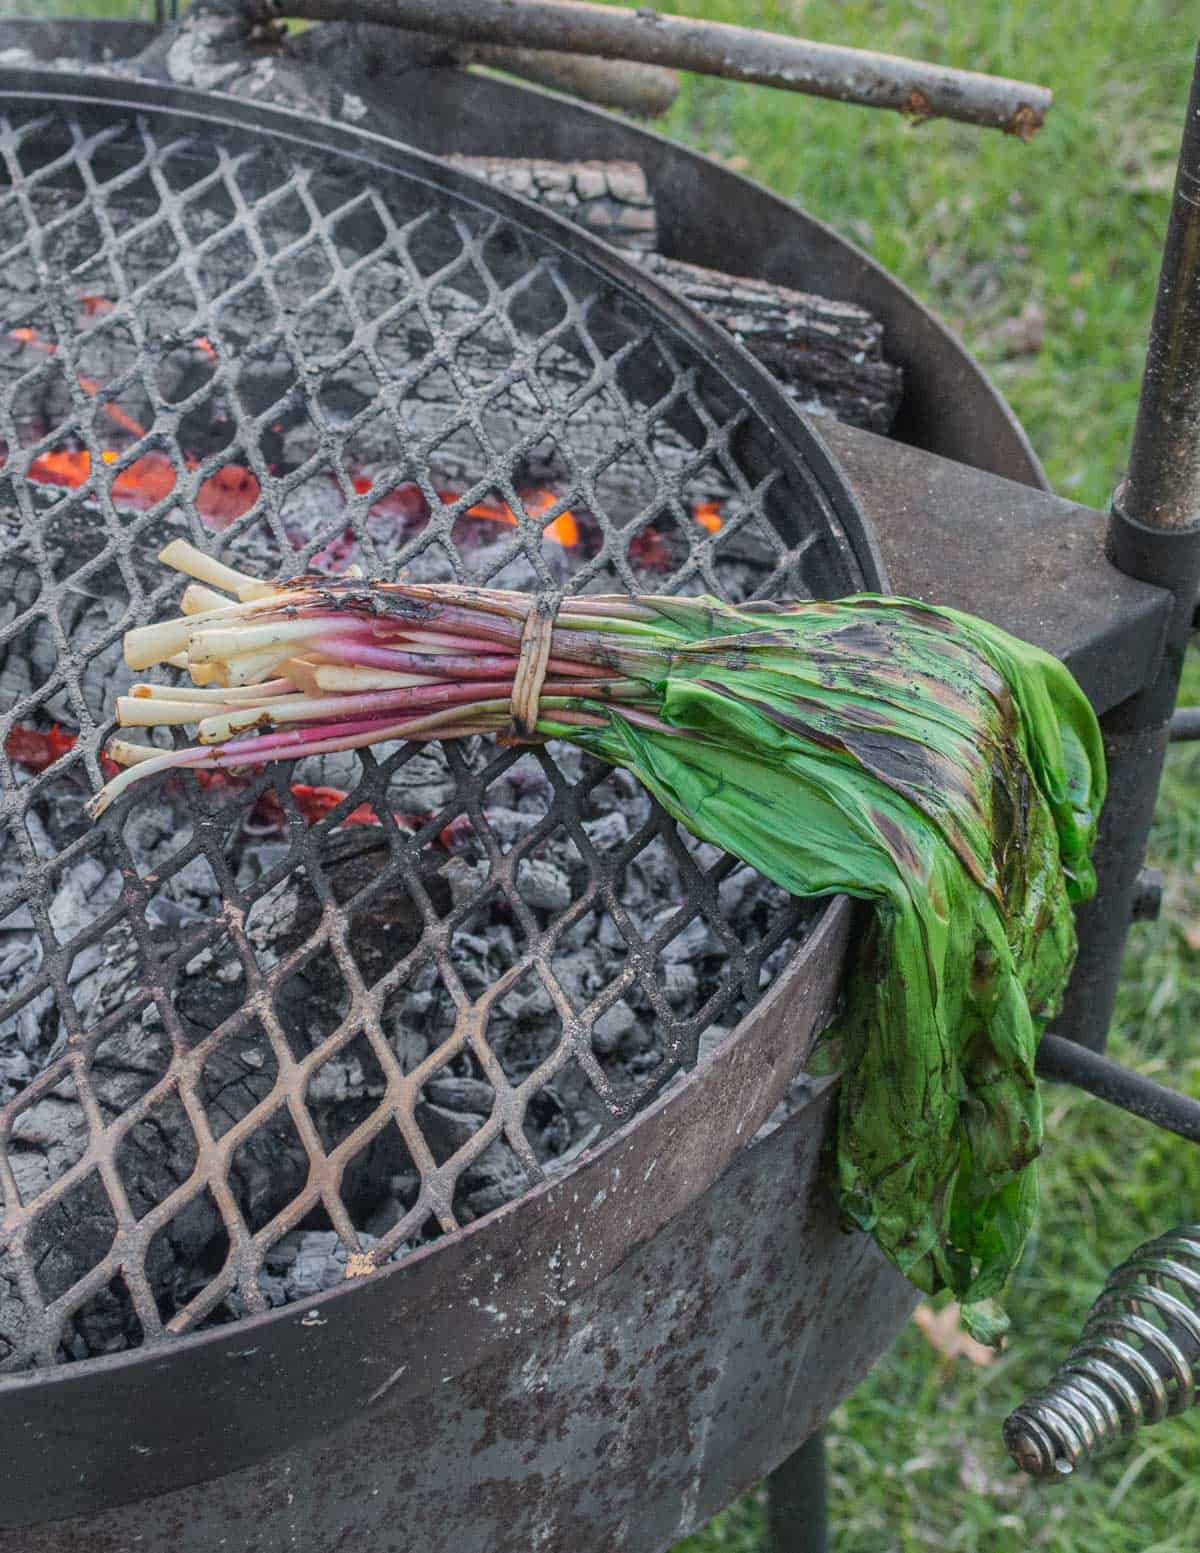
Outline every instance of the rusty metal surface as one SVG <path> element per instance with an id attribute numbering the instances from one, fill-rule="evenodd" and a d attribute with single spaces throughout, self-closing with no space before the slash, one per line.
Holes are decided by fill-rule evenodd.
<path id="1" fill-rule="evenodd" d="M 376 575 L 439 559 L 461 580 L 485 581 L 519 558 L 540 586 L 636 588 L 635 543 L 656 522 L 684 532 L 683 559 L 658 587 L 723 592 L 728 546 L 753 541 L 766 557 L 755 591 L 771 597 L 835 593 L 877 576 L 869 541 L 835 465 L 761 368 L 602 245 L 471 178 L 382 141 L 196 94 L 141 88 L 136 110 L 121 102 L 128 84 L 19 72 L 2 81 L 10 102 L 0 131 L 6 252 L 24 338 L 52 342 L 0 396 L 15 544 L 37 578 L 0 635 L 17 643 L 49 630 L 58 646 L 48 680 L 3 709 L 11 723 L 37 715 L 53 694 L 68 696 L 82 736 L 53 771 L 95 784 L 110 713 L 88 681 L 90 663 L 128 627 L 170 607 L 152 556 L 234 448 L 258 495 L 230 524 L 198 532 L 213 552 L 288 574 L 350 532 Z M 733 859 L 702 867 L 661 813 L 607 856 L 591 845 L 580 806 L 606 771 L 596 762 L 578 782 L 563 775 L 550 750 L 536 753 L 553 797 L 540 823 L 506 851 L 487 822 L 486 791 L 521 754 L 475 752 L 445 747 L 454 789 L 441 812 L 408 836 L 389 823 L 395 784 L 417 748 L 361 754 L 356 787 L 329 819 L 306 831 L 281 785 L 290 838 L 282 858 L 251 884 L 234 876 L 225 809 L 196 802 L 192 834 L 167 871 L 202 860 L 220 885 L 220 909 L 163 942 L 146 915 L 162 877 L 137 868 L 116 812 L 47 859 L 37 853 L 25 821 L 41 787 L 0 766 L 8 841 L 25 863 L 0 913 L 29 912 L 43 953 L 0 1013 L 13 1016 L 39 996 L 53 998 L 64 1036 L 54 1056 L 0 1113 L 4 1270 L 22 1305 L 10 1345 L 36 1364 L 54 1364 L 69 1320 L 117 1282 L 149 1348 L 219 1317 L 231 1295 L 250 1313 L 268 1308 L 261 1275 L 269 1248 L 320 1210 L 361 1273 L 438 1229 L 454 1233 L 464 1172 L 501 1141 L 533 1184 L 545 1177 L 525 1127 L 530 1105 L 556 1074 L 580 1072 L 612 1116 L 631 1113 L 695 1056 L 701 1032 L 758 982 L 762 961 L 801 921 L 791 903 L 751 951 L 726 932 L 727 971 L 692 1015 L 677 1019 L 656 973 L 664 947 L 699 914 L 720 934 L 718 887 Z M 165 1312 L 146 1270 L 155 1239 L 197 1205 L 216 1204 L 229 1251 L 183 1305 Z M 598 535 L 563 579 L 550 575 L 541 517 L 523 506 L 516 469 L 549 439 L 567 469 L 550 515 L 583 503 Z M 255 1219 L 229 1183 L 235 1154 L 269 1125 L 284 1125 L 308 1155 L 307 1180 Z M 616 1084 L 593 1045 L 595 1024 L 635 984 L 654 1008 L 664 1058 L 636 1085 Z M 558 1014 L 558 1037 L 527 1073 L 507 1071 L 487 1035 L 495 1005 L 532 975 Z M 367 1244 L 342 1184 L 358 1159 L 388 1143 L 420 1184 L 398 1220 Z M 492 1098 L 484 1123 L 441 1157 L 420 1119 L 424 1085 L 467 1055 Z M 681 909 L 644 939 L 631 925 L 616 888 L 623 868 L 658 837 L 687 879 Z M 338 1138 L 321 1137 L 308 1098 L 325 1064 L 353 1046 L 382 1078 L 380 1102 Z M 452 1002 L 452 1023 L 421 1062 L 407 1068 L 388 1039 L 384 1008 L 426 967 Z M 560 941 L 594 914 L 609 917 L 627 945 L 622 972 L 579 1003 L 555 970 Z M 137 1207 L 122 1161 L 138 1126 L 165 1126 L 176 1117 L 194 1156 L 190 1173 Z M 549 922 L 539 919 L 519 889 L 522 858 L 563 828 L 590 876 Z M 47 1179 L 21 1182 L 19 1153 L 32 1107 L 61 1099 L 65 1084 L 80 1104 L 83 1136 Z M 65 941 L 46 909 L 51 878 L 87 858 L 124 879 L 119 897 Z M 206 1067 L 229 1041 L 255 1040 L 276 1081 L 231 1125 L 203 1084 Z M 463 982 L 454 941 L 492 900 L 504 903 L 520 941 L 510 963 L 479 992 Z M 122 934 L 139 955 L 140 987 L 99 1019 L 79 1008 L 71 966 L 82 956 L 107 953 Z M 96 1056 L 136 1022 L 160 1034 L 165 1056 L 133 1103 L 113 1103 Z M 437 899 L 426 849 L 463 814 L 485 851 L 486 880 L 452 901 Z M 203 954 L 245 989 L 235 1008 L 199 1040 L 180 1015 L 178 986 Z M 264 962 L 255 936 L 276 890 L 300 871 L 310 915 L 299 942 Z M 385 819 L 370 877 L 347 876 L 329 850 L 331 828 L 363 802 Z M 60 1215 L 111 1221 L 88 1265 L 42 1278 L 43 1245 Z M 429 510 L 423 529 L 384 558 L 374 548 L 373 504 L 395 487 L 419 490 Z M 514 516 L 511 539 L 469 570 L 460 524 L 492 492 Z M 128 600 L 97 637 L 83 645 L 62 625 L 61 599 L 82 584 Z M 314 1039 L 288 1025 L 289 983 L 319 974 L 342 1004 Z M 623 525 L 609 517 L 602 483 L 615 456 L 632 460 L 645 480 L 642 510 Z M 171 491 L 144 510 L 122 508 L 117 481 L 148 455 L 171 469 Z M 182 399 L 157 387 L 165 359 L 198 337 L 206 342 L 205 383 Z M 79 444 L 92 474 L 46 505 L 34 466 Z M 729 487 L 724 522 L 712 537 L 693 522 L 686 493 L 702 472 Z M 339 494 L 301 544 L 283 516 L 314 479 Z M 434 485 L 434 453 L 459 438 L 481 461 L 450 496 Z M 409 428 L 434 377 L 451 384 L 452 408 L 426 438 Z M 363 962 L 358 941 L 381 910 L 407 928 L 388 955 Z M 188 459 L 186 421 L 222 408 L 220 449 Z M 392 455 L 360 495 L 350 447 L 374 435 Z M 577 452 L 576 438 L 601 411 L 617 419 L 596 465 Z M 131 401 L 148 427 L 127 449 L 109 451 L 106 410 L 128 421 Z M 264 353 L 282 364 L 264 406 L 251 403 L 245 374 Z M 146 313 L 174 289 L 190 319 L 169 336 Z M 501 441 L 491 412 L 504 399 L 521 404 L 520 430 Z M 63 376 L 71 392 L 46 426 L 28 419 Z M 105 307 L 74 316 L 72 296 L 100 291 Z M 545 375 L 556 351 L 569 362 L 568 389 Z M 677 466 L 661 462 L 667 436 L 682 437 Z M 60 559 L 73 525 L 91 539 Z M 504 360 L 471 353 L 486 335 Z M 334 417 L 338 396 L 354 396 L 354 414 Z M 81 370 L 110 350 L 119 366 Z"/>
<path id="2" fill-rule="evenodd" d="M 327 1434 L 386 1397 L 390 1410 L 425 1420 L 428 1394 L 459 1399 L 481 1389 L 486 1375 L 518 1378 L 531 1353 L 558 1348 L 563 1327 L 585 1333 L 592 1313 L 631 1291 L 625 1264 L 634 1246 L 663 1242 L 655 1257 L 688 1259 L 706 1252 L 690 1246 L 694 1206 L 775 1109 L 835 1005 L 851 910 L 839 899 L 762 1003 L 706 1062 L 562 1177 L 410 1259 L 314 1299 L 145 1355 L 138 1353 L 0 1383 L 0 1432 L 7 1443 L 1 1525 L 12 1527 L 101 1510 L 211 1478 L 297 1447 L 324 1458 Z M 761 1317 L 800 1292 L 755 1252 L 755 1237 L 789 1231 L 808 1184 L 781 1175 L 761 1180 L 753 1190 L 776 1195 L 769 1212 L 743 1215 L 727 1206 L 722 1234 L 747 1300 Z M 450 1426 L 427 1436 L 443 1453 L 469 1446 L 471 1437 Z M 813 1381 L 821 1393 L 844 1383 L 829 1374 Z M 676 1298 L 685 1298 L 690 1281 L 681 1265 Z M 817 1267 L 824 1252 L 814 1245 L 801 1253 Z M 661 1310 L 644 1310 L 648 1330 L 663 1318 Z M 645 1428 L 658 1405 L 647 1388 Z M 636 1322 L 619 1341 L 642 1342 Z M 866 1335 L 861 1352 L 875 1354 Z"/>
<path id="3" fill-rule="evenodd" d="M 778 1132 L 745 1152 L 708 1192 L 627 1257 L 609 1278 L 563 1304 L 555 1281 L 551 1301 L 521 1308 L 498 1301 L 499 1344 L 492 1359 L 443 1384 L 434 1365 L 430 1387 L 405 1394 L 403 1374 L 388 1390 L 390 1360 L 372 1347 L 370 1331 L 357 1322 L 360 1411 L 316 1446 L 280 1453 L 261 1466 L 119 1510 L 0 1534 L 0 1553 L 210 1553 L 223 1543 L 241 1553 L 326 1553 L 352 1546 L 393 1553 L 523 1553 L 538 1547 L 575 1553 L 656 1553 L 702 1523 L 801 1442 L 866 1371 L 906 1319 L 916 1296 L 864 1236 L 843 1234 L 822 1182 L 820 1158 L 835 1092 L 823 1084 Z M 183 1399 L 174 1427 L 195 1427 L 203 1417 Z M 391 1328 L 402 1326 L 412 1313 L 398 1303 Z M 312 1391 L 297 1384 L 299 1405 L 312 1405 Z"/>
<path id="4" fill-rule="evenodd" d="M 1105 556 L 1106 516 L 1094 510 L 831 421 L 820 421 L 820 432 L 844 469 L 876 534 L 892 588 L 898 593 L 976 613 L 1061 658 L 1070 668 L 1101 713 L 1126 699 L 1153 678 L 1161 661 L 1171 606 L 1170 593 L 1118 571 Z"/>

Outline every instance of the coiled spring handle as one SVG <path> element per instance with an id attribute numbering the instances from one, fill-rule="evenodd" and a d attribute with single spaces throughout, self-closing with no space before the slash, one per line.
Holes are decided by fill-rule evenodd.
<path id="1" fill-rule="evenodd" d="M 1021 1405 L 1004 1423 L 1004 1440 L 1017 1465 L 1034 1477 L 1048 1479 L 1069 1474 L 1083 1461 L 1098 1456 L 1143 1424 L 1152 1424 L 1187 1410 L 1195 1403 L 1200 1351 L 1200 1225 L 1186 1225 L 1143 1245 L 1110 1275 L 1091 1311 L 1081 1337 L 1048 1386 Z"/>

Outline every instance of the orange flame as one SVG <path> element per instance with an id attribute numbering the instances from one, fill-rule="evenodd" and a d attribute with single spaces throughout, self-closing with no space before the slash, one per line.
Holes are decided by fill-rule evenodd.
<path id="1" fill-rule="evenodd" d="M 544 530 L 545 534 L 565 548 L 571 548 L 579 544 L 579 528 L 574 514 L 568 509 L 557 516 Z M 546 488 L 537 488 L 532 491 L 521 493 L 521 500 L 530 517 L 539 518 L 557 504 L 558 498 L 553 490 Z"/>
<path id="2" fill-rule="evenodd" d="M 220 468 L 201 483 L 196 496 L 196 509 L 201 518 L 217 529 L 224 529 L 249 510 L 259 498 L 260 484 L 252 471 L 236 463 Z M 117 472 L 111 489 L 115 505 L 137 509 L 149 508 L 168 496 L 176 485 L 176 471 L 167 455 L 154 449 Z M 91 458 L 87 450 L 54 449 L 37 457 L 30 465 L 29 478 L 35 482 L 77 489 L 87 483 L 91 473 Z M 114 463 L 120 455 L 107 449 L 101 455 L 106 464 Z M 187 467 L 196 468 L 196 460 L 188 459 Z"/>
<path id="3" fill-rule="evenodd" d="M 385 495 L 371 511 L 385 513 L 397 510 L 407 517 L 422 508 L 428 513 L 418 487 L 407 484 Z M 575 514 L 566 509 L 550 522 L 544 531 L 546 536 L 566 549 L 579 544 L 579 527 Z M 469 517 L 515 527 L 519 521 L 507 502 L 485 500 L 466 509 Z M 527 513 L 534 518 L 540 517 L 560 500 L 555 492 L 547 488 L 536 487 L 520 493 L 519 498 Z M 366 495 L 373 489 L 373 482 L 366 476 L 355 476 L 350 483 L 357 494 Z M 442 489 L 437 493 L 444 504 L 449 505 L 457 500 L 461 493 L 451 489 Z"/>
<path id="4" fill-rule="evenodd" d="M 175 483 L 175 472 L 166 454 L 151 451 L 117 473 L 112 488 L 113 500 L 127 506 L 149 507 L 170 493 Z M 39 456 L 30 464 L 29 479 L 39 483 L 77 488 L 87 483 L 91 472 L 90 454 L 85 450 L 55 449 Z M 106 463 L 114 463 L 119 455 L 106 450 L 102 456 Z"/>
<path id="5" fill-rule="evenodd" d="M 138 440 L 146 435 L 144 427 L 117 404 L 107 402 L 102 405 L 103 412 L 118 426 Z M 97 396 L 101 391 L 102 385 L 90 378 L 81 375 L 78 380 L 85 392 L 91 396 Z"/>
<path id="6" fill-rule="evenodd" d="M 203 481 L 197 492 L 196 505 L 200 517 L 222 530 L 251 509 L 262 491 L 254 473 L 242 465 L 228 464 Z M 146 508 L 165 498 L 174 489 L 176 474 L 167 455 L 153 450 L 118 472 L 111 488 L 114 502 Z M 89 452 L 57 448 L 39 456 L 30 466 L 29 475 L 36 482 L 78 488 L 86 483 L 92 471 Z M 545 535 L 568 550 L 580 544 L 580 529 L 575 514 L 568 509 L 557 515 L 544 529 Z M 519 520 L 507 502 L 486 500 L 469 507 L 467 516 L 515 527 Z M 551 488 L 537 487 L 519 494 L 526 513 L 535 520 L 551 510 L 560 499 Z M 722 528 L 721 504 L 714 499 L 694 502 L 692 511 L 695 522 L 711 534 Z M 20 344 L 53 356 L 58 345 L 42 340 L 31 326 L 22 326 L 9 330 L 7 336 Z M 138 440 L 146 435 L 144 427 L 118 405 L 106 402 L 101 408 L 113 422 Z M 97 316 L 112 310 L 113 305 L 101 296 L 85 295 L 79 301 L 86 316 Z M 209 339 L 201 336 L 192 343 L 212 361 L 217 355 Z M 88 395 L 97 396 L 103 385 L 81 375 L 80 385 Z M 351 481 L 356 493 L 365 494 L 372 489 L 372 480 L 358 476 Z M 636 538 L 652 550 L 658 536 L 652 527 Z M 459 494 L 449 490 L 438 493 L 444 502 L 452 503 Z M 105 450 L 102 455 L 106 463 L 115 463 L 119 454 Z M 196 469 L 198 461 L 189 457 L 184 460 L 189 469 Z"/>
<path id="7" fill-rule="evenodd" d="M 568 509 L 559 514 L 544 530 L 545 535 L 565 548 L 572 548 L 579 543 L 578 523 L 573 513 Z M 492 521 L 515 527 L 518 523 L 517 517 L 506 502 L 483 501 L 467 509 L 467 516 Z M 527 513 L 534 518 L 540 517 L 558 502 L 556 492 L 546 488 L 534 488 L 520 494 L 520 499 Z M 453 501 L 454 493 L 448 492 L 443 495 Z"/>

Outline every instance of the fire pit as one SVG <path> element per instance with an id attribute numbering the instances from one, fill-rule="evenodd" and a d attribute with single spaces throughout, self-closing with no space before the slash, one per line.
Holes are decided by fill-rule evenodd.
<path id="1" fill-rule="evenodd" d="M 88 82 L 56 82 L 64 101 L 13 108 L 3 127 L 7 173 L 4 390 L 8 602 L 2 675 L 9 715 L 4 982 L 5 1159 L 22 1208 L 9 1234 L 2 1367 L 96 1357 L 311 1296 L 353 1271 L 403 1257 L 525 1192 L 575 1158 L 728 1030 L 781 971 L 815 914 L 671 825 L 630 780 L 561 749 L 500 752 L 474 743 L 307 761 L 286 777 L 175 784 L 95 829 L 81 816 L 114 691 L 126 688 L 116 638 L 165 604 L 153 557 L 180 534 L 263 576 L 316 568 L 531 588 L 715 591 L 731 599 L 844 592 L 877 577 L 852 505 L 798 423 L 771 425 L 772 385 L 747 363 L 731 364 L 647 282 L 462 176 L 347 135 L 303 147 L 290 123 L 246 129 L 184 113 L 85 101 Z M 369 186 L 348 153 L 377 162 Z"/>
<path id="2" fill-rule="evenodd" d="M 0 1362 L 14 1489 L 0 1509 L 0 1549 L 277 1547 L 353 1534 L 394 1548 L 667 1547 L 811 1435 L 905 1319 L 913 1294 L 862 1238 L 841 1235 L 818 1169 L 833 1086 L 796 1077 L 835 1001 L 849 905 L 797 903 L 680 831 L 622 776 L 560 749 L 395 748 L 222 783 L 169 782 L 87 829 L 80 804 L 98 784 L 124 629 L 173 608 L 154 555 L 177 536 L 257 572 L 319 568 L 581 590 L 714 591 L 732 599 L 844 592 L 884 580 L 863 508 L 880 528 L 897 588 L 988 612 L 1063 654 L 1102 708 L 1137 689 L 1153 665 L 1167 601 L 1103 565 L 1095 515 L 1046 497 L 1021 432 L 958 346 L 881 272 L 762 190 L 615 121 L 499 84 L 437 70 L 437 91 L 411 93 L 408 139 L 451 152 L 542 150 L 552 115 L 558 155 L 636 159 L 653 182 L 668 253 L 712 264 L 735 230 L 759 235 L 747 273 L 872 304 L 906 378 L 897 431 L 911 442 L 1024 481 L 1017 486 L 836 424 L 801 422 L 789 395 L 725 335 L 589 236 L 438 161 L 356 132 L 143 82 L 14 72 L 1 80 L 0 516 L 3 850 L 0 913 Z M 1022 561 L 1043 583 L 1031 596 L 1003 574 Z"/>
<path id="3" fill-rule="evenodd" d="M 179 535 L 262 573 L 318 568 L 583 590 L 717 591 L 732 599 L 841 592 L 880 580 L 870 543 L 837 467 L 764 372 L 640 273 L 557 221 L 423 157 L 345 131 L 319 130 L 148 89 L 128 108 L 117 86 L 11 79 L 3 121 L 5 293 L 2 351 L 5 797 L 0 1147 L 6 1226 L 0 1319 L 0 1365 L 9 1372 L 86 1359 L 80 1378 L 117 1396 L 122 1350 L 178 1352 L 255 1327 L 272 1307 L 296 1301 L 300 1335 L 328 1323 L 314 1297 L 358 1272 L 419 1270 L 495 1209 L 562 1215 L 581 1157 L 718 1045 L 733 1104 L 686 1166 L 640 1132 L 624 1145 L 676 1178 L 638 1211 L 692 1200 L 777 1107 L 830 1000 L 844 909 L 806 906 L 679 831 L 628 778 L 560 749 L 398 748 L 229 783 L 171 784 L 92 829 L 80 805 L 99 778 L 122 630 L 169 607 L 154 555 Z M 82 1497 L 44 1485 L 18 1514 L 22 1522 L 128 1495 L 129 1482 L 94 1459 Z M 586 1285 L 616 1250 L 585 1234 L 572 1253 L 551 1233 L 544 1248 Z M 526 1284 L 516 1269 L 472 1296 L 489 1326 Z M 182 1476 L 211 1475 L 211 1438 Z M 820 958 L 819 976 L 793 959 L 802 941 Z M 684 1092 L 657 1101 L 672 1128 Z M 407 1366 L 371 1383 L 380 1399 Z M 279 1446 L 274 1424 L 250 1456 Z"/>

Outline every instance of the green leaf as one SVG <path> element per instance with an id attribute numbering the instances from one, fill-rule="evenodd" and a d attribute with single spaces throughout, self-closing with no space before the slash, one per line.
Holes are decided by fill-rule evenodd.
<path id="1" fill-rule="evenodd" d="M 1053 658 L 973 617 L 904 600 L 864 595 L 837 601 L 738 610 L 710 599 L 663 602 L 662 619 L 680 638 L 666 668 L 652 671 L 668 733 L 635 725 L 608 707 L 606 727 L 592 730 L 539 721 L 540 732 L 568 738 L 635 773 L 677 819 L 797 895 L 846 893 L 875 903 L 872 918 L 854 946 L 844 1014 L 831 1032 L 841 1043 L 843 1067 L 836 1174 L 845 1216 L 869 1231 L 899 1268 L 930 1294 L 947 1287 L 970 1308 L 973 1333 L 997 1329 L 990 1307 L 1018 1260 L 1036 1209 L 1035 1159 L 1041 1147 L 1042 1114 L 1033 1065 L 1038 1037 L 1057 1010 L 1076 953 L 1072 907 L 1095 889 L 1090 853 L 1106 784 L 1097 719 L 1069 672 Z"/>

